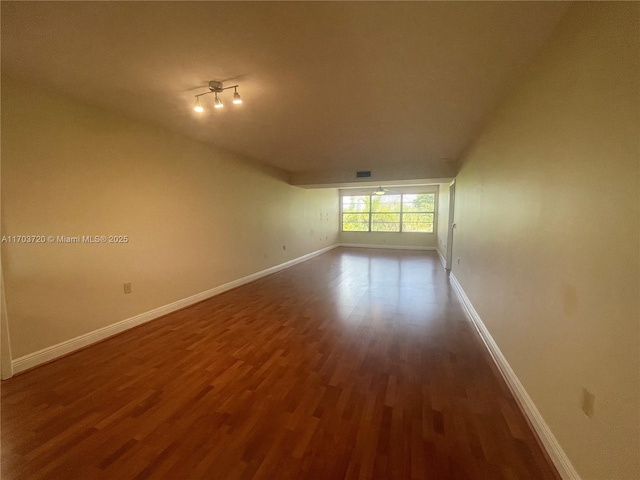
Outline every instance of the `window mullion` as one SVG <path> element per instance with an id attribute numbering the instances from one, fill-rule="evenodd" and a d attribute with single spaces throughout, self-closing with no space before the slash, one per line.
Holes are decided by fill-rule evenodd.
<path id="1" fill-rule="evenodd" d="M 400 205 L 400 210 L 399 229 L 399 233 L 402 233 L 403 231 L 403 194 L 401 194 Z"/>

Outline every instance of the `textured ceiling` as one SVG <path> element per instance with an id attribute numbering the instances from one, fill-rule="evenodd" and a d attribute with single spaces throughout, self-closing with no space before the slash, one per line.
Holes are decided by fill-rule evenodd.
<path id="1" fill-rule="evenodd" d="M 33 84 L 167 128 L 292 172 L 353 168 L 368 169 L 397 163 L 456 159 L 472 139 L 486 117 L 535 54 L 569 6 L 565 3 L 543 2 L 47 2 L 2 2 L 2 70 Z M 228 102 L 224 108 L 199 115 L 193 112 L 194 94 L 203 92 L 211 79 L 238 84 L 245 103 L 238 107 L 231 104 L 229 91 L 222 96 Z M 205 95 L 205 105 L 214 100 Z"/>

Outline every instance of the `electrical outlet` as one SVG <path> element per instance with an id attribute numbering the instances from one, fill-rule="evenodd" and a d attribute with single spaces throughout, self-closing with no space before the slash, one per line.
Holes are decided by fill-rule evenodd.
<path id="1" fill-rule="evenodd" d="M 124 294 L 128 294 L 132 293 L 132 286 L 131 282 L 125 282 L 124 285 Z"/>
<path id="2" fill-rule="evenodd" d="M 283 245 L 282 247 L 283 251 L 286 251 L 286 245 Z"/>
<path id="3" fill-rule="evenodd" d="M 460 257 L 457 257 L 457 264 L 460 265 Z"/>
<path id="4" fill-rule="evenodd" d="M 587 417 L 591 418 L 594 414 L 595 395 L 587 390 L 585 387 L 582 391 L 581 408 Z"/>

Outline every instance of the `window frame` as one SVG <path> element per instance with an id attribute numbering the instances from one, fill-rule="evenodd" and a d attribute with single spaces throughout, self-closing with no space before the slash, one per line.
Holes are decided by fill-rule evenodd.
<path id="1" fill-rule="evenodd" d="M 437 233 L 438 188 L 425 190 L 421 189 L 417 190 L 409 189 L 389 194 L 389 196 L 399 196 L 399 211 L 387 212 L 373 212 L 373 198 L 378 196 L 372 193 L 366 194 L 352 190 L 344 191 L 340 193 L 339 201 L 340 205 L 340 214 L 339 218 L 340 226 L 340 232 L 351 233 L 392 233 L 427 234 L 432 235 Z M 367 211 L 359 212 L 347 212 L 350 213 L 356 213 L 368 216 L 367 230 L 344 230 L 344 197 L 368 197 L 369 199 Z M 432 232 L 408 231 L 403 229 L 404 220 L 404 213 L 410 213 L 429 214 L 433 215 L 432 228 Z M 421 195 L 424 194 L 434 194 L 433 211 L 408 212 L 404 212 L 404 195 Z M 396 231 L 372 230 L 373 216 L 377 213 L 382 213 L 399 215 L 399 229 Z"/>

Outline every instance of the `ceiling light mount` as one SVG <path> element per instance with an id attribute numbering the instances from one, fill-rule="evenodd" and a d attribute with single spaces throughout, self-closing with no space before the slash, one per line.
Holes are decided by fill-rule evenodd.
<path id="1" fill-rule="evenodd" d="M 212 81 L 209 82 L 209 88 L 211 92 L 221 93 L 224 90 L 222 82 L 212 80 Z M 232 87 L 227 87 L 230 88 L 234 88 Z"/>
<path id="2" fill-rule="evenodd" d="M 208 84 L 209 91 L 195 95 L 196 101 L 196 105 L 193 110 L 201 114 L 204 110 L 199 97 L 213 93 L 214 93 L 214 107 L 217 109 L 222 108 L 224 105 L 221 98 L 217 95 L 225 90 L 234 89 L 233 99 L 233 103 L 237 105 L 242 103 L 241 97 L 237 90 L 239 86 L 238 84 L 225 87 L 221 81 L 210 80 Z"/>

